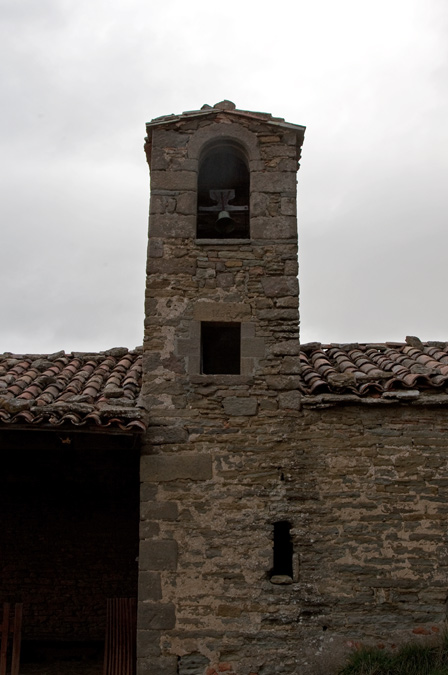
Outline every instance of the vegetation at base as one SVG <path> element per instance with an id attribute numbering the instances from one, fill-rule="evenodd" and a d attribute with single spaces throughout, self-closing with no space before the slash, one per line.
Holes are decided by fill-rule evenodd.
<path id="1" fill-rule="evenodd" d="M 338 675 L 448 675 L 448 634 L 445 634 L 438 643 L 408 643 L 394 653 L 375 647 L 361 647 L 351 654 L 345 666 L 339 671 Z"/>

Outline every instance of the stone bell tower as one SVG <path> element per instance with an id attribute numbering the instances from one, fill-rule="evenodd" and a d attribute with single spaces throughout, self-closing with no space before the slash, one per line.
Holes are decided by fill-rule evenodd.
<path id="1" fill-rule="evenodd" d="M 261 626 L 263 608 L 276 583 L 292 581 L 295 574 L 293 526 L 284 498 L 280 457 L 293 451 L 293 430 L 300 406 L 298 383 L 299 328 L 297 262 L 296 177 L 305 128 L 266 114 L 237 110 L 232 102 L 226 101 L 195 111 L 158 118 L 147 124 L 146 152 L 151 174 L 151 189 L 147 270 L 143 400 L 152 418 L 142 461 L 142 520 L 140 562 L 139 673 L 176 674 L 210 672 L 224 661 L 240 675 L 257 672 L 269 656 L 256 641 L 257 626 Z M 275 537 L 283 542 L 275 553 Z M 271 629 L 281 639 L 279 626 Z"/>

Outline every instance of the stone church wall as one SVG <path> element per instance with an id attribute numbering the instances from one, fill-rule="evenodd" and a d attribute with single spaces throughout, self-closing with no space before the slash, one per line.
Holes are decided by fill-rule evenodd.
<path id="1" fill-rule="evenodd" d="M 153 628 L 143 637 L 144 672 L 191 673 L 219 672 L 219 663 L 238 675 L 288 673 L 327 672 L 329 660 L 358 640 L 390 645 L 420 634 L 434 634 L 443 628 L 447 590 L 447 425 L 438 409 L 366 405 L 291 412 L 280 419 L 275 412 L 265 411 L 256 417 L 224 417 L 186 428 L 182 441 L 169 426 L 153 427 L 142 462 L 143 510 L 141 561 L 146 570 L 142 576 L 141 625 Z M 273 562 L 273 523 L 285 520 L 291 524 L 294 569 L 292 583 L 274 584 L 270 579 Z M 182 671 L 182 664 L 196 657 L 196 669 Z M 154 442 L 164 455 L 154 454 Z"/>

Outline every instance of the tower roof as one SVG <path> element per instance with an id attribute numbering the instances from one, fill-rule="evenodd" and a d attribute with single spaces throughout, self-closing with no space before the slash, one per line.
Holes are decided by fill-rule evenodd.
<path id="1" fill-rule="evenodd" d="M 224 113 L 228 116 L 238 118 L 238 117 L 249 118 L 260 121 L 272 126 L 277 127 L 294 130 L 303 136 L 305 130 L 305 126 L 288 123 L 283 118 L 273 117 L 270 113 L 249 111 L 237 109 L 234 103 L 228 100 L 224 100 L 211 106 L 207 104 L 203 105 L 200 110 L 186 111 L 180 114 L 172 114 L 155 118 L 146 125 L 148 130 L 157 127 L 170 125 L 185 120 L 199 117 L 216 116 Z"/>

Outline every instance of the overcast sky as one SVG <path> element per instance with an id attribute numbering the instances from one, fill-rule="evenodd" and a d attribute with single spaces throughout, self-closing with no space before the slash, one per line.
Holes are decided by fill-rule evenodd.
<path id="1" fill-rule="evenodd" d="M 144 279 L 149 189 L 149 175 L 142 147 L 146 122 L 157 116 L 199 108 L 228 98 L 240 109 L 266 111 L 307 128 L 298 183 L 302 341 L 340 342 L 402 340 L 410 333 L 424 340 L 448 340 L 448 222 L 448 2 L 441 0 L 286 0 L 282 3 L 181 0 L 0 0 L 1 108 L 0 352 L 41 352 L 106 349 L 115 346 L 134 347 L 142 342 Z"/>

